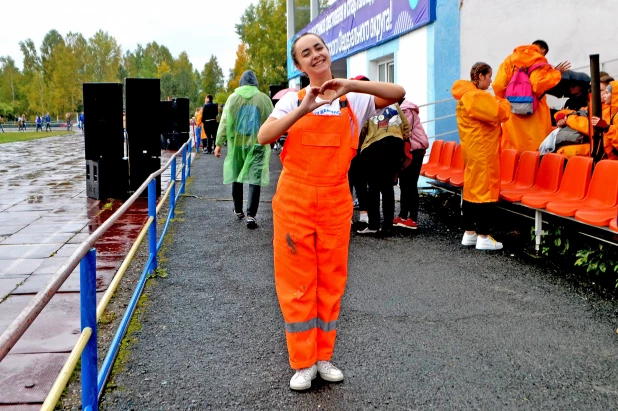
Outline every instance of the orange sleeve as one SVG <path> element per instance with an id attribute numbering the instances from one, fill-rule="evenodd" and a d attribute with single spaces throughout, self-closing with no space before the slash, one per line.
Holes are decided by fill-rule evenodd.
<path id="1" fill-rule="evenodd" d="M 557 85 L 560 81 L 562 77 L 560 71 L 553 68 L 548 64 L 537 69 L 533 71 L 530 75 L 530 80 L 532 85 L 533 91 L 535 95 L 539 96 L 552 88 Z"/>
<path id="2" fill-rule="evenodd" d="M 507 100 L 495 97 L 485 92 L 478 92 L 470 99 L 465 99 L 464 105 L 471 118 L 487 122 L 502 122 L 507 120 L 510 114 L 510 105 Z"/>
<path id="3" fill-rule="evenodd" d="M 200 109 L 196 117 L 196 122 L 197 126 L 201 126 L 203 122 L 202 121 L 202 109 Z"/>
<path id="4" fill-rule="evenodd" d="M 581 116 L 575 114 L 569 115 L 566 119 L 566 124 L 571 128 L 589 137 L 589 119 L 585 116 Z"/>

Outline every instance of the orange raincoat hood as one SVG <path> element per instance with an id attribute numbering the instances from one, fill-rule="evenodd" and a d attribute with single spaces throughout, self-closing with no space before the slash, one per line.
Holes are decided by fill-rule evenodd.
<path id="1" fill-rule="evenodd" d="M 453 83 L 452 89 L 452 94 L 455 99 L 459 101 L 463 96 L 467 92 L 474 90 L 478 90 L 475 84 L 470 81 L 464 80 L 458 80 Z"/>

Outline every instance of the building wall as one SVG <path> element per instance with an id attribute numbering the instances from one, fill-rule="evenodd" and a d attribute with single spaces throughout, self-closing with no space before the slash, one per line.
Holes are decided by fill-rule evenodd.
<path id="1" fill-rule="evenodd" d="M 566 60 L 571 62 L 573 68 L 589 72 L 589 54 L 599 54 L 601 62 L 618 59 L 618 49 L 615 45 L 615 41 L 618 37 L 618 26 L 614 22 L 618 6 L 617 0 L 596 0 L 592 1 L 570 0 L 523 0 L 511 1 L 461 0 L 461 55 L 460 76 L 468 79 L 471 66 L 478 61 L 484 61 L 497 70 L 501 62 L 518 46 L 531 43 L 538 39 L 546 40 L 550 49 L 547 57 L 550 63 L 554 65 Z M 605 64 L 605 69 L 613 75 L 618 77 L 618 61 Z"/>
<path id="2" fill-rule="evenodd" d="M 405 88 L 406 92 L 406 99 L 418 105 L 422 105 L 429 102 L 428 81 L 428 43 L 427 38 L 428 28 L 427 26 L 411 32 L 399 38 L 399 50 L 397 54 L 397 72 L 396 82 Z M 427 120 L 427 107 L 422 107 L 420 111 L 421 118 Z"/>

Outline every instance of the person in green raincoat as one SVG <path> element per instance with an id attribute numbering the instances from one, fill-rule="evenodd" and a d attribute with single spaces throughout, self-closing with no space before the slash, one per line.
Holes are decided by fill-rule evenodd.
<path id="1" fill-rule="evenodd" d="M 220 158 L 222 145 L 227 141 L 228 150 L 224 161 L 223 178 L 223 184 L 232 184 L 232 193 L 234 204 L 234 211 L 239 221 L 245 217 L 243 210 L 243 183 L 249 183 L 249 197 L 247 211 L 247 228 L 257 228 L 256 215 L 258 209 L 261 186 L 269 185 L 269 164 L 271 152 L 270 145 L 260 145 L 256 139 L 261 125 L 266 121 L 273 109 L 272 102 L 267 95 L 259 91 L 257 77 L 253 71 L 249 70 L 243 73 L 240 80 L 240 85 L 228 99 L 225 104 L 216 138 L 215 156 Z"/>

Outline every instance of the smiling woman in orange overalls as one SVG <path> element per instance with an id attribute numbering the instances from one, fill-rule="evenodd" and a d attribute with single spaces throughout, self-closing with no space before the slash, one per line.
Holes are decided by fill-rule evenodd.
<path id="1" fill-rule="evenodd" d="M 306 33 L 295 40 L 291 49 L 291 55 L 297 68 L 309 77 L 311 85 L 297 93 L 288 93 L 278 102 L 272 114 L 259 130 L 258 141 L 262 144 L 269 144 L 289 130 L 281 157 L 283 168 L 273 202 L 275 283 L 279 301 L 285 322 L 285 329 L 291 367 L 297 371 L 289 382 L 293 390 L 304 390 L 311 387 L 311 382 L 318 374 L 326 381 L 343 381 L 343 373 L 329 362 L 333 353 L 341 300 L 347 277 L 347 266 L 351 219 L 353 211 L 347 176 L 350 163 L 358 147 L 359 124 L 363 123 L 380 109 L 396 102 L 405 95 L 403 87 L 388 83 L 333 79 L 329 52 L 320 36 Z"/>

